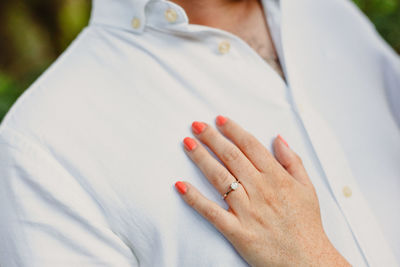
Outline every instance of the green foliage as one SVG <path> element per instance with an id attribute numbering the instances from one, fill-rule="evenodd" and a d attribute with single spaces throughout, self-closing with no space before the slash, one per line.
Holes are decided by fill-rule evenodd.
<path id="1" fill-rule="evenodd" d="M 397 52 L 400 52 L 400 0 L 353 0 L 364 12 L 371 20 L 375 25 L 377 29 L 380 33 L 393 47 Z"/>
<path id="2" fill-rule="evenodd" d="M 60 26 L 61 32 L 60 39 L 62 47 L 67 47 L 69 44 L 75 37 L 80 30 L 87 24 L 89 16 L 88 17 L 89 11 L 89 4 L 82 1 L 70 1 L 70 4 L 61 6 L 58 18 L 58 22 Z"/>
<path id="3" fill-rule="evenodd" d="M 90 0 L 2 0 L 0 6 L 0 121 L 14 102 L 27 87 L 51 64 L 76 36 L 83 27 L 88 23 L 90 11 Z M 400 0 L 353 0 L 357 5 L 367 14 L 383 37 L 391 44 L 396 51 L 400 52 Z"/>
<path id="4" fill-rule="evenodd" d="M 0 118 L 4 117 L 9 108 L 15 101 L 23 91 L 23 89 L 18 87 L 18 83 L 17 83 L 8 76 L 2 73 L 0 73 Z"/>
<path id="5" fill-rule="evenodd" d="M 0 116 L 0 122 L 13 103 L 23 92 L 59 55 L 65 49 L 81 30 L 88 23 L 90 11 L 90 0 L 12 0 L 7 1 L 0 1 Z"/>

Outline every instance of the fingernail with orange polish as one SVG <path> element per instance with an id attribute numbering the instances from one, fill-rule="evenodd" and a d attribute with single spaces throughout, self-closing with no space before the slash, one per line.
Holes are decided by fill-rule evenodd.
<path id="1" fill-rule="evenodd" d="M 197 145 L 195 140 L 189 137 L 185 137 L 183 141 L 185 148 L 189 151 L 193 150 Z"/>
<path id="2" fill-rule="evenodd" d="M 279 134 L 278 137 L 288 148 L 289 146 L 288 144 L 283 137 Z"/>
<path id="3" fill-rule="evenodd" d="M 185 184 L 183 182 L 179 181 L 175 183 L 175 186 L 177 190 L 178 190 L 180 194 L 185 194 L 187 192 L 187 188 Z"/>
<path id="4" fill-rule="evenodd" d="M 192 128 L 195 134 L 199 134 L 204 131 L 205 127 L 206 129 L 206 124 L 205 124 L 201 122 L 196 121 L 192 123 Z"/>
<path id="5" fill-rule="evenodd" d="M 218 115 L 216 119 L 216 123 L 218 126 L 222 126 L 227 122 L 227 118 L 221 115 L 220 115 L 219 116 Z"/>

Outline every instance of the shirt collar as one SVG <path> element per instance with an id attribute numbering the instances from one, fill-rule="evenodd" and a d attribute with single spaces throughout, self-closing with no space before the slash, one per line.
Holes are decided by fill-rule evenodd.
<path id="1" fill-rule="evenodd" d="M 188 18 L 182 7 L 172 2 L 165 0 L 93 0 L 93 4 L 90 22 L 90 24 L 97 24 L 124 29 L 138 34 L 142 33 L 147 26 L 162 28 L 176 27 L 178 25 L 188 25 Z"/>

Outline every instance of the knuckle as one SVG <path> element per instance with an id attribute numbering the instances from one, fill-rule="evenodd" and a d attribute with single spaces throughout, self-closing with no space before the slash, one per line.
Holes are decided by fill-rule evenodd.
<path id="1" fill-rule="evenodd" d="M 264 192 L 262 195 L 262 199 L 264 203 L 268 206 L 273 206 L 274 199 L 273 194 L 272 194 L 269 192 Z"/>
<path id="2" fill-rule="evenodd" d="M 251 150 L 255 148 L 257 143 L 255 139 L 251 137 L 245 137 L 247 138 L 243 138 L 240 143 L 241 143 L 241 147 L 245 150 L 248 151 L 246 150 Z"/>
<path id="3" fill-rule="evenodd" d="M 235 147 L 231 147 L 228 149 L 226 149 L 222 155 L 223 159 L 223 161 L 228 162 L 232 162 L 236 161 L 239 157 L 240 155 L 240 151 Z"/>
<path id="4" fill-rule="evenodd" d="M 194 207 L 196 205 L 197 201 L 197 197 L 193 194 L 187 194 L 186 199 L 187 204 L 192 207 Z"/>
<path id="5" fill-rule="evenodd" d="M 270 209 L 276 213 L 278 213 L 279 199 L 279 194 L 278 194 L 272 190 L 269 191 L 271 192 L 265 193 L 263 194 L 263 198 L 264 204 L 266 204 Z"/>
<path id="6" fill-rule="evenodd" d="M 262 172 L 266 174 L 270 174 L 274 172 L 274 165 L 269 162 L 269 164 L 267 164 L 263 167 L 263 171 Z"/>
<path id="7" fill-rule="evenodd" d="M 223 185 L 227 185 L 231 183 L 232 182 L 232 178 L 228 172 L 229 171 L 224 170 L 223 168 L 219 168 L 215 173 L 213 178 L 212 179 L 217 183 L 219 183 Z"/>
<path id="8" fill-rule="evenodd" d="M 211 208 L 204 210 L 204 217 L 206 217 L 209 221 L 214 222 L 220 217 L 220 211 L 216 209 L 212 208 Z"/>
<path id="9" fill-rule="evenodd" d="M 264 220 L 257 210 L 255 210 L 253 209 L 250 214 L 251 214 L 251 218 L 256 221 L 259 225 L 263 225 L 264 224 Z"/>

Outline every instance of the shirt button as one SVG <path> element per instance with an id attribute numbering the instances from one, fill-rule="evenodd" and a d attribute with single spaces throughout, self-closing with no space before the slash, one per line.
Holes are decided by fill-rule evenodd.
<path id="1" fill-rule="evenodd" d="M 221 41 L 218 46 L 218 49 L 221 54 L 225 54 L 229 52 L 230 48 L 230 43 L 227 41 Z"/>
<path id="2" fill-rule="evenodd" d="M 135 29 L 138 29 L 140 27 L 141 23 L 140 19 L 136 17 L 134 18 L 133 18 L 131 22 L 131 26 Z"/>
<path id="3" fill-rule="evenodd" d="M 177 19 L 177 13 L 174 9 L 170 8 L 168 8 L 165 12 L 164 14 L 167 21 L 171 23 L 175 22 Z"/>
<path id="4" fill-rule="evenodd" d="M 343 194 L 346 198 L 350 198 L 352 195 L 352 191 L 350 187 L 346 186 L 344 186 L 342 190 Z"/>

